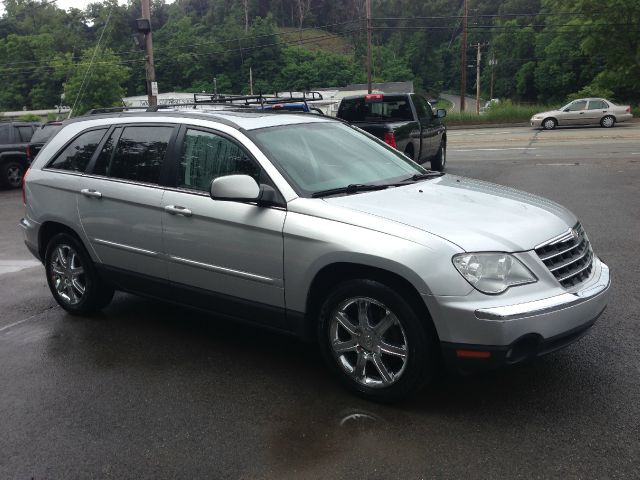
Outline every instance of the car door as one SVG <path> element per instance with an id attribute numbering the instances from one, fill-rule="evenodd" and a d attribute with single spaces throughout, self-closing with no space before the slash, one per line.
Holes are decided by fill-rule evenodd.
<path id="1" fill-rule="evenodd" d="M 587 119 L 589 124 L 595 124 L 599 123 L 603 116 L 609 113 L 609 105 L 602 100 L 598 99 L 593 99 L 588 101 L 589 103 L 586 112 Z"/>
<path id="2" fill-rule="evenodd" d="M 434 124 L 434 115 L 430 106 L 426 100 L 419 95 L 413 95 L 414 106 L 415 106 L 417 117 L 421 127 L 421 141 L 422 145 L 420 157 L 421 162 L 427 161 L 435 155 L 439 146 L 439 127 Z"/>
<path id="3" fill-rule="evenodd" d="M 182 129 L 172 176 L 175 188 L 167 190 L 163 199 L 163 240 L 167 255 L 169 280 L 176 288 L 171 290 L 183 301 L 188 298 L 189 303 L 235 317 L 248 318 L 253 321 L 276 327 L 284 327 L 283 232 L 286 209 L 259 206 L 254 203 L 227 201 L 216 201 L 210 198 L 210 182 L 217 177 L 233 174 L 249 174 L 260 183 L 271 183 L 262 169 L 235 138 L 219 131 L 187 126 Z"/>
<path id="4" fill-rule="evenodd" d="M 162 211 L 161 202 L 164 191 L 160 181 L 167 154 L 178 127 L 165 124 L 128 124 L 111 129 L 98 154 L 94 158 L 87 175 L 83 176 L 78 184 L 78 210 L 82 226 L 95 252 L 103 266 L 122 288 L 131 288 L 153 293 L 153 279 L 166 283 L 166 263 L 163 258 L 162 237 Z M 141 277 L 148 278 L 149 282 L 140 281 Z"/>
<path id="5" fill-rule="evenodd" d="M 558 116 L 559 125 L 580 125 L 588 123 L 586 114 L 587 102 L 586 100 L 576 100 L 567 106 Z"/>

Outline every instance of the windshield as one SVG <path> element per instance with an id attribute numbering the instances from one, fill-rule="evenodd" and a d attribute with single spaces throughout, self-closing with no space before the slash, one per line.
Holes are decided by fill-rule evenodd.
<path id="1" fill-rule="evenodd" d="M 285 176 L 299 195 L 310 196 L 314 193 L 330 189 L 345 187 L 349 185 L 393 183 L 428 171 L 401 154 L 365 133 L 337 122 L 322 122 L 265 128 L 252 132 L 253 139 L 274 164 Z"/>

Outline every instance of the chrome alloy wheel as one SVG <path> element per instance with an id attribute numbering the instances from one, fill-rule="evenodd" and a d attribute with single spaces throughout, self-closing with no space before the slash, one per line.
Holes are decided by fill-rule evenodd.
<path id="1" fill-rule="evenodd" d="M 20 187 L 22 183 L 22 168 L 18 165 L 10 165 L 7 170 L 7 180 L 10 186 L 16 188 Z"/>
<path id="2" fill-rule="evenodd" d="M 50 264 L 53 284 L 58 295 L 64 302 L 70 305 L 76 305 L 82 300 L 86 287 L 86 281 L 84 273 L 84 269 L 80 262 L 80 258 L 74 248 L 66 244 L 59 244 L 52 256 Z"/>
<path id="3" fill-rule="evenodd" d="M 614 126 L 615 121 L 613 117 L 611 116 L 605 116 L 601 121 L 602 126 L 606 128 L 610 128 Z"/>
<path id="4" fill-rule="evenodd" d="M 408 346 L 406 334 L 396 315 L 383 304 L 371 298 L 363 297 L 355 297 L 342 301 L 331 314 L 329 332 L 331 349 L 334 357 L 345 373 L 358 383 L 367 387 L 380 388 L 387 387 L 393 384 L 400 378 L 406 367 L 408 355 Z"/>

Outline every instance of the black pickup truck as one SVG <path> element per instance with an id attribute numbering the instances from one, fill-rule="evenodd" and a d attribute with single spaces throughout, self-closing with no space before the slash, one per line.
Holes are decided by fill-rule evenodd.
<path id="1" fill-rule="evenodd" d="M 0 188 L 19 188 L 22 184 L 22 178 L 28 166 L 28 159 L 27 146 L 33 135 L 35 130 L 39 127 L 40 123 L 28 122 L 8 122 L 4 123 L 0 123 Z"/>
<path id="2" fill-rule="evenodd" d="M 430 105 L 422 96 L 411 93 L 391 93 L 387 94 L 372 94 L 349 96 L 342 99 L 336 116 L 374 135 L 419 163 L 431 162 L 431 169 L 440 171 L 444 170 L 446 162 L 446 147 L 447 143 L 446 128 L 441 119 L 446 116 L 446 110 L 440 108 L 434 113 Z"/>

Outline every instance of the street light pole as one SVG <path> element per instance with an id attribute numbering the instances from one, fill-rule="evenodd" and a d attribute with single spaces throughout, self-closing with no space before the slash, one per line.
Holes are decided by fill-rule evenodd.
<path id="1" fill-rule="evenodd" d="M 463 11 L 463 27 L 461 47 L 461 63 L 460 100 L 460 111 L 463 112 L 465 111 L 466 101 L 466 60 L 467 38 L 467 21 L 468 11 L 467 0 L 464 0 Z"/>
<path id="2" fill-rule="evenodd" d="M 146 54 L 145 58 L 146 64 L 148 103 L 149 106 L 156 106 L 157 104 L 158 87 L 157 86 L 155 69 L 153 52 L 152 33 L 150 26 L 150 0 L 141 0 L 142 8 L 142 18 L 149 20 L 149 30 L 144 32 L 145 38 L 145 44 Z"/>

